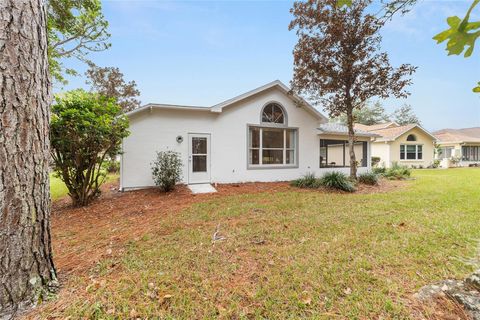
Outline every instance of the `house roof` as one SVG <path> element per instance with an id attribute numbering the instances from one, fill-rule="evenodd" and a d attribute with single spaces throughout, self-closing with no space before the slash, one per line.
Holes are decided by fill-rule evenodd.
<path id="1" fill-rule="evenodd" d="M 425 129 L 419 125 L 417 124 L 409 124 L 395 127 L 391 127 L 383 129 L 373 130 L 370 132 L 375 132 L 381 136 L 382 137 L 376 140 L 379 141 L 393 141 L 400 137 L 402 135 L 415 128 L 417 128 L 421 130 L 426 134 L 432 138 L 433 140 L 437 140 L 437 138 Z"/>
<path id="2" fill-rule="evenodd" d="M 480 128 L 476 128 L 454 129 L 444 129 L 437 131 L 433 133 L 441 143 L 480 143 Z"/>
<path id="3" fill-rule="evenodd" d="M 186 106 L 167 104 L 162 104 L 150 103 L 141 107 L 126 113 L 127 117 L 142 111 L 154 108 L 183 110 L 194 111 L 206 111 L 216 113 L 221 113 L 226 108 L 234 104 L 257 94 L 275 87 L 281 90 L 291 98 L 298 107 L 303 107 L 313 115 L 320 120 L 327 121 L 329 120 L 309 103 L 299 96 L 291 92 L 289 88 L 279 80 L 274 81 L 247 92 L 209 107 L 193 106 Z"/>
<path id="4" fill-rule="evenodd" d="M 377 124 L 371 125 L 366 125 L 358 123 L 356 123 L 354 124 L 354 128 L 366 131 L 370 131 L 392 127 L 399 126 L 396 122 L 386 122 L 384 123 Z"/>
<path id="5" fill-rule="evenodd" d="M 324 123 L 326 124 L 321 124 L 318 129 L 322 132 L 320 133 L 329 134 L 344 135 L 348 135 L 348 127 L 344 125 L 337 123 Z M 358 129 L 354 129 L 355 133 L 356 136 L 373 137 L 379 137 L 379 135 L 375 133 L 362 130 Z"/>
<path id="6" fill-rule="evenodd" d="M 369 132 L 376 133 L 381 138 L 377 138 L 376 141 L 393 141 L 402 135 L 411 130 L 415 128 L 422 130 L 426 134 L 433 138 L 431 139 L 437 140 L 437 138 L 421 126 L 417 124 L 398 125 L 396 122 L 388 122 L 386 123 L 372 125 L 366 126 L 368 125 L 356 124 L 354 126 L 355 128 L 362 129 Z"/>

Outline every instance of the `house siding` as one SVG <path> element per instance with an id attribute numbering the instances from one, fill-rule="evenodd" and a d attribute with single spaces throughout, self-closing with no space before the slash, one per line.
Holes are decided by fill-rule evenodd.
<path id="1" fill-rule="evenodd" d="M 123 140 L 123 151 L 121 163 L 121 189 L 138 188 L 152 186 L 151 165 L 157 151 L 163 151 L 172 150 L 180 153 L 183 164 L 183 183 L 188 183 L 188 133 L 211 134 L 211 183 L 232 183 L 262 181 L 286 181 L 295 179 L 308 172 L 313 172 L 320 176 L 323 172 L 334 170 L 348 172 L 349 168 L 319 169 L 320 137 L 318 127 L 321 121 L 303 108 L 297 107 L 289 97 L 281 91 L 275 88 L 271 88 L 252 97 L 245 99 L 227 107 L 220 113 L 214 113 L 207 111 L 194 111 L 163 109 L 156 108 L 140 112 L 130 117 L 130 126 L 131 135 Z M 248 143 L 247 129 L 248 125 L 260 125 L 260 114 L 264 105 L 273 101 L 280 103 L 287 113 L 288 127 L 298 128 L 298 166 L 293 168 L 257 169 L 249 169 L 247 165 L 248 158 L 247 147 Z M 181 144 L 176 141 L 177 135 L 185 138 Z M 359 168 L 359 173 L 368 170 L 368 168 Z"/>

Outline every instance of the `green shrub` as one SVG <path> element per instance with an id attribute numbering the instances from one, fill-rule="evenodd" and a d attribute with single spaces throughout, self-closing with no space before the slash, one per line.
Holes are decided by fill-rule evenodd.
<path id="1" fill-rule="evenodd" d="M 349 192 L 353 192 L 356 190 L 354 185 L 353 184 L 349 179 L 347 175 L 341 172 L 334 171 L 332 172 L 326 173 L 320 180 L 321 185 L 328 188 L 341 190 Z"/>
<path id="2" fill-rule="evenodd" d="M 152 171 L 152 175 L 155 185 L 156 185 L 166 192 L 173 190 L 177 182 L 180 182 L 182 173 L 182 162 L 180 157 L 180 153 L 171 151 L 164 151 L 160 152 L 157 152 L 157 156 L 155 160 L 151 165 Z"/>
<path id="3" fill-rule="evenodd" d="M 118 161 L 114 158 L 112 159 L 105 160 L 105 161 L 102 165 L 102 167 L 106 172 L 115 174 L 119 173 L 120 169 L 120 162 Z"/>
<path id="4" fill-rule="evenodd" d="M 384 175 L 386 171 L 386 168 L 384 167 L 375 167 L 372 169 L 372 173 L 379 175 Z"/>
<path id="5" fill-rule="evenodd" d="M 291 185 L 296 187 L 303 188 L 316 188 L 320 187 L 320 183 L 319 179 L 317 179 L 314 173 L 306 173 L 304 176 L 291 182 Z"/>
<path id="6" fill-rule="evenodd" d="M 65 184 L 68 190 L 68 194 L 71 198 L 75 206 L 86 206 L 100 195 L 100 187 L 106 180 L 106 169 L 105 165 L 106 159 L 114 159 L 121 150 L 122 139 L 129 135 L 128 127 L 129 123 L 127 116 L 120 115 L 121 109 L 114 100 L 95 93 L 89 93 L 80 89 L 56 95 L 54 103 L 51 108 L 50 134 L 51 150 L 54 171 Z"/>
<path id="7" fill-rule="evenodd" d="M 441 161 L 437 159 L 436 158 L 433 162 L 432 166 L 433 168 L 437 168 L 441 165 L 440 164 Z"/>
<path id="8" fill-rule="evenodd" d="M 392 162 L 392 167 L 387 169 L 383 176 L 391 180 L 403 180 L 409 178 L 411 175 L 411 169 L 410 169 L 406 166 L 400 165 L 396 162 Z"/>
<path id="9" fill-rule="evenodd" d="M 358 181 L 363 184 L 370 185 L 376 185 L 378 184 L 379 176 L 376 174 L 372 172 L 368 172 L 366 173 L 360 174 L 358 177 Z"/>
<path id="10" fill-rule="evenodd" d="M 380 163 L 381 159 L 380 157 L 372 156 L 371 159 L 371 163 L 372 167 L 375 167 Z"/>

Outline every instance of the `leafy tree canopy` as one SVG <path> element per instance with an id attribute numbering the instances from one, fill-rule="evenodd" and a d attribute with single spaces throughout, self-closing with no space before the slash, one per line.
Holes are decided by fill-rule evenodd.
<path id="1" fill-rule="evenodd" d="M 391 96 L 402 98 L 408 95 L 406 88 L 411 82 L 409 77 L 415 72 L 416 68 L 407 64 L 401 65 L 397 68 L 393 68 L 390 64 L 387 53 L 380 51 L 381 37 L 379 30 L 384 22 L 373 15 L 365 13 L 366 9 L 371 2 L 367 0 L 356 0 L 349 6 L 338 7 L 336 0 L 309 0 L 305 2 L 295 2 L 291 11 L 295 17 L 289 25 L 290 30 L 295 30 L 299 40 L 294 49 L 294 73 L 292 83 L 292 90 L 309 96 L 310 100 L 320 105 L 328 112 L 331 117 L 346 116 L 349 134 L 350 174 L 352 178 L 356 178 L 356 163 L 354 151 L 354 132 L 353 128 L 354 118 L 353 113 L 355 109 L 362 109 L 368 100 L 375 98 L 387 98 Z"/>
<path id="2" fill-rule="evenodd" d="M 399 125 L 414 124 L 418 124 L 420 125 L 421 123 L 419 119 L 414 112 L 412 107 L 411 106 L 411 105 L 406 104 L 396 110 L 395 111 L 392 116 L 392 120 L 399 124 Z"/>
<path id="3" fill-rule="evenodd" d="M 128 112 L 140 106 L 140 102 L 137 98 L 140 94 L 139 90 L 137 89 L 135 81 L 125 82 L 123 75 L 117 67 L 101 67 L 97 66 L 91 62 L 89 62 L 89 68 L 86 73 L 88 78 L 87 83 L 91 85 L 91 90 L 109 98 L 113 98 L 121 108 L 123 112 Z"/>
<path id="4" fill-rule="evenodd" d="M 366 125 L 371 125 L 390 121 L 389 120 L 389 117 L 381 103 L 377 101 L 376 103 L 370 104 L 367 103 L 363 108 L 358 109 L 358 108 L 353 111 L 354 122 Z M 343 114 L 338 117 L 335 120 L 343 124 L 347 124 L 347 118 L 346 114 Z"/>
<path id="5" fill-rule="evenodd" d="M 64 182 L 67 187 L 74 204 L 82 206 L 86 205 L 100 194 L 100 187 L 105 179 L 105 170 L 103 170 L 102 165 L 107 157 L 115 157 L 120 151 L 122 139 L 128 136 L 128 119 L 123 115 L 118 116 L 121 109 L 114 100 L 98 94 L 89 93 L 79 89 L 62 94 L 56 96 L 52 108 L 50 136 L 52 148 L 51 152 L 55 171 Z"/>
<path id="6" fill-rule="evenodd" d="M 108 23 L 102 13 L 101 0 L 47 0 L 47 21 L 48 53 L 50 72 L 53 78 L 60 83 L 66 83 L 65 74 L 75 75 L 78 73 L 73 69 L 64 67 L 61 59 L 74 57 L 82 61 L 86 61 L 89 52 L 103 51 L 110 47 L 110 43 L 107 42 L 110 36 L 107 30 Z"/>

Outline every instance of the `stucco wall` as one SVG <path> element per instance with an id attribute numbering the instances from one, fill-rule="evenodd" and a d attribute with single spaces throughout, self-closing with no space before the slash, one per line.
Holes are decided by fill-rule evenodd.
<path id="1" fill-rule="evenodd" d="M 121 188 L 139 188 L 153 185 L 150 164 L 154 158 L 156 151 L 169 150 L 180 152 L 184 164 L 183 169 L 183 182 L 188 183 L 188 133 L 206 133 L 211 135 L 211 182 L 226 183 L 258 181 L 282 181 L 295 179 L 308 172 L 314 172 L 319 175 L 331 169 L 319 169 L 319 142 L 320 138 L 318 128 L 320 121 L 307 111 L 294 105 L 291 99 L 278 89 L 274 88 L 228 107 L 220 114 L 202 111 L 192 111 L 163 109 L 156 109 L 143 111 L 131 116 L 130 123 L 131 135 L 123 140 L 123 151 L 121 167 Z M 260 124 L 260 114 L 264 105 L 272 101 L 278 102 L 285 108 L 288 119 L 288 127 L 298 128 L 298 167 L 292 168 L 258 169 L 247 169 L 247 130 L 248 124 L 256 125 Z M 183 143 L 177 143 L 176 138 L 179 134 L 184 137 Z M 348 172 L 349 168 L 338 168 L 337 171 Z M 360 168 L 359 173 L 367 169 Z"/>
<path id="2" fill-rule="evenodd" d="M 390 143 L 386 142 L 373 142 L 371 147 L 372 157 L 379 157 L 380 161 L 378 165 L 382 167 L 390 167 L 391 163 L 390 156 Z"/>

